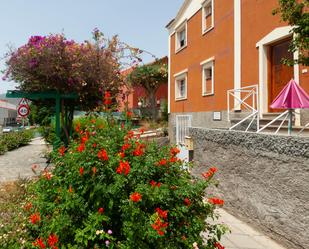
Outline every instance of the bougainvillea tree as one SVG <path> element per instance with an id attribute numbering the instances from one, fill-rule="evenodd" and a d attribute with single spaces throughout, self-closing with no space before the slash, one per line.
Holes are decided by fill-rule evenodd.
<path id="1" fill-rule="evenodd" d="M 167 84 L 168 76 L 168 65 L 164 62 L 164 58 L 153 63 L 139 66 L 134 69 L 127 77 L 128 82 L 133 86 L 141 86 L 146 90 L 152 112 L 152 118 L 157 121 L 157 109 L 156 94 L 159 88 L 163 84 Z"/>
<path id="2" fill-rule="evenodd" d="M 73 112 L 77 105 L 79 110 L 92 110 L 98 106 L 101 102 L 103 94 L 107 90 L 115 96 L 123 83 L 123 81 L 120 71 L 122 66 L 121 61 L 125 58 L 127 63 L 136 59 L 141 52 L 139 49 L 134 49 L 119 41 L 117 35 L 108 40 L 97 28 L 93 32 L 93 41 L 86 41 L 82 43 L 78 43 L 72 40 L 68 40 L 63 34 L 53 34 L 46 36 L 32 36 L 27 43 L 16 50 L 9 53 L 6 62 L 7 68 L 5 72 L 4 78 L 19 83 L 19 89 L 23 91 L 32 93 L 39 92 L 54 91 L 61 94 L 72 93 L 76 93 L 79 97 L 75 100 L 62 100 L 62 116 L 69 118 L 68 129 L 72 126 Z M 45 101 L 45 105 L 54 104 Z"/>

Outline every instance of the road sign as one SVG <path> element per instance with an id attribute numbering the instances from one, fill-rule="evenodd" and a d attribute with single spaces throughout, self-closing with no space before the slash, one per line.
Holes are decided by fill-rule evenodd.
<path id="1" fill-rule="evenodd" d="M 18 108 L 18 114 L 22 117 L 26 117 L 29 113 L 29 109 L 28 105 L 20 105 Z"/>
<path id="2" fill-rule="evenodd" d="M 26 98 L 22 98 L 19 103 L 19 106 L 23 105 L 28 106 L 28 102 Z"/>

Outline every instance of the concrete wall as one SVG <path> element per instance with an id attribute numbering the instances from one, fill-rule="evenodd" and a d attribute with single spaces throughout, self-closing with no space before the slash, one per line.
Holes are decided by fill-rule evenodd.
<path id="1" fill-rule="evenodd" d="M 305 109 L 307 110 L 300 110 L 301 116 L 301 125 L 304 126 L 309 123 L 309 110 Z"/>
<path id="2" fill-rule="evenodd" d="M 221 114 L 222 120 L 220 121 L 214 121 L 213 118 L 213 112 L 192 112 L 174 113 L 170 113 L 169 116 L 169 136 L 171 143 L 175 143 L 176 141 L 175 133 L 176 131 L 176 116 L 179 115 L 191 115 L 192 117 L 192 126 L 197 127 L 202 127 L 220 129 L 226 129 L 230 127 L 230 123 L 227 119 L 227 112 L 222 110 Z"/>
<path id="3" fill-rule="evenodd" d="M 194 159 L 199 166 L 194 170 L 194 174 L 199 175 L 211 166 L 216 166 L 219 170 L 217 177 L 220 182 L 219 188 L 210 190 L 225 200 L 225 208 L 234 214 L 257 227 L 287 246 L 287 248 L 309 248 L 309 139 L 283 136 L 274 136 L 261 134 L 193 128 L 189 130 L 194 141 Z"/>

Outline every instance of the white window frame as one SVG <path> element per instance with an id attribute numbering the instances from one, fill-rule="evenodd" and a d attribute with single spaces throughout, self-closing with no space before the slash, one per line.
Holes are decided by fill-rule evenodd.
<path id="1" fill-rule="evenodd" d="M 187 47 L 188 39 L 187 24 L 187 20 L 186 20 L 176 28 L 175 37 L 175 53 L 177 53 Z M 184 29 L 185 31 L 185 44 L 182 46 L 180 46 L 180 34 Z"/>
<path id="2" fill-rule="evenodd" d="M 202 5 L 202 33 L 203 35 L 210 31 L 214 28 L 214 0 L 206 0 Z M 208 5 L 211 4 L 212 10 L 212 26 L 206 29 L 206 21 L 205 23 L 206 16 L 206 12 L 205 10 L 207 5 Z"/>
<path id="3" fill-rule="evenodd" d="M 174 75 L 175 81 L 175 101 L 185 100 L 187 99 L 188 79 L 188 73 L 187 75 L 188 70 L 186 69 Z M 179 89 L 178 85 L 181 80 L 184 80 L 185 82 L 185 92 L 184 96 L 180 96 Z"/>
<path id="4" fill-rule="evenodd" d="M 214 90 L 215 86 L 214 84 L 215 80 L 215 61 L 214 57 L 213 57 L 206 60 L 201 63 L 202 69 L 202 96 L 210 96 L 214 95 L 215 89 Z M 211 68 L 212 72 L 212 77 L 211 81 L 212 85 L 212 90 L 210 93 L 206 93 L 206 77 L 205 70 Z"/>

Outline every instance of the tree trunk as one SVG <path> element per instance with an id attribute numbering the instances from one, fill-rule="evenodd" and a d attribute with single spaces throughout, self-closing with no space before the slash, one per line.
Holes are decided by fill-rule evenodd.
<path id="1" fill-rule="evenodd" d="M 61 107 L 62 107 L 61 110 L 61 120 L 62 126 L 65 136 L 65 141 L 64 141 L 66 146 L 70 143 L 70 139 L 68 130 L 67 129 L 67 114 L 68 116 L 67 111 L 67 109 L 65 105 L 64 101 L 62 98 Z"/>
<path id="2" fill-rule="evenodd" d="M 151 110 L 152 119 L 155 121 L 157 121 L 158 118 L 157 111 L 156 94 L 155 96 L 156 91 L 151 91 L 153 92 L 149 92 L 149 98 Z"/>

